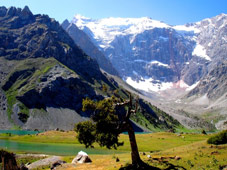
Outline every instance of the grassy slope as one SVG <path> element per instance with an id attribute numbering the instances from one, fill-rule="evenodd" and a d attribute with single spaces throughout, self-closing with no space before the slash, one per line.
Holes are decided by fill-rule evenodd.
<path id="1" fill-rule="evenodd" d="M 171 160 L 168 162 L 185 167 L 187 169 L 219 169 L 220 164 L 221 166 L 226 165 L 227 149 L 227 145 L 217 146 L 208 145 L 205 141 L 200 141 L 188 145 L 177 147 L 170 149 L 165 150 L 158 153 L 153 153 L 154 157 L 160 157 L 160 155 L 165 156 L 172 156 L 176 155 L 181 157 L 182 159 L 178 161 L 174 160 Z"/>
<path id="2" fill-rule="evenodd" d="M 13 105 L 19 101 L 16 98 L 16 96 L 21 95 L 30 90 L 36 87 L 35 86 L 35 85 L 39 79 L 40 76 L 43 75 L 57 63 L 58 63 L 55 59 L 51 58 L 45 59 L 39 58 L 37 59 L 29 59 L 23 60 L 18 62 L 17 66 L 12 70 L 8 77 L 6 82 L 10 80 L 9 79 L 13 73 L 24 70 L 28 70 L 35 69 L 35 70 L 32 74 L 27 77 L 20 76 L 17 79 L 12 85 L 8 90 L 7 88 L 6 94 L 8 105 L 7 111 L 9 119 L 10 121 L 11 119 L 11 115 L 13 112 Z M 23 103 L 19 102 L 19 106 L 21 110 L 21 112 L 28 115 L 29 114 L 29 110 L 28 109 Z"/>
<path id="3" fill-rule="evenodd" d="M 193 134 L 185 134 L 179 135 L 171 133 L 165 133 L 161 133 L 145 134 L 137 134 L 136 136 L 138 145 L 140 152 L 145 152 L 146 156 L 141 154 L 142 159 L 152 165 L 161 168 L 166 168 L 169 166 L 163 162 L 167 161 L 173 165 L 182 166 L 187 169 L 217 169 L 221 166 L 226 165 L 227 149 L 227 145 L 213 146 L 206 143 L 207 138 L 211 135 Z M 125 151 L 125 153 L 121 154 L 116 151 L 114 155 L 90 155 L 91 159 L 93 160 L 92 164 L 78 165 L 75 167 L 71 165 L 65 165 L 59 169 L 76 169 L 80 170 L 87 169 L 102 169 L 109 170 L 118 169 L 128 163 L 130 163 L 130 148 L 128 139 L 128 135 L 120 135 L 120 140 L 125 142 L 123 147 L 119 147 L 119 151 Z M 24 141 L 28 142 L 51 143 L 78 144 L 78 142 L 75 138 L 75 132 L 59 132 L 51 131 L 49 132 L 42 133 L 37 136 L 33 135 L 29 137 L 28 135 L 22 136 L 16 136 L 6 137 L 6 135 L 1 135 L 0 138 L 7 138 L 11 140 Z M 63 159 L 67 161 L 67 162 L 71 162 L 74 156 L 64 156 Z M 168 158 L 174 156 L 178 156 L 182 159 L 179 160 L 172 159 Z M 148 154 L 152 156 L 152 158 L 156 158 L 159 160 L 149 159 L 147 156 Z M 116 162 L 116 157 L 120 158 L 120 162 Z M 164 157 L 163 161 L 161 161 L 160 157 Z"/>

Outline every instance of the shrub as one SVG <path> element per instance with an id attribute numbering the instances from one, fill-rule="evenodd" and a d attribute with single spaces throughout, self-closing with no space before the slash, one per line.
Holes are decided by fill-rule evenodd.
<path id="1" fill-rule="evenodd" d="M 207 134 L 205 130 L 204 129 L 200 132 L 205 135 Z"/>
<path id="2" fill-rule="evenodd" d="M 207 141 L 208 144 L 213 144 L 218 145 L 223 144 L 227 144 L 227 130 L 225 130 L 219 133 L 214 136 L 210 137 Z"/>

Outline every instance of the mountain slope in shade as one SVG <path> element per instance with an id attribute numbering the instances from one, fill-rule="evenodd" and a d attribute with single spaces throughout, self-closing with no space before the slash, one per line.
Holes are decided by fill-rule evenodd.
<path id="1" fill-rule="evenodd" d="M 72 130 L 75 123 L 86 120 L 91 116 L 89 112 L 82 112 L 82 100 L 87 97 L 98 100 L 115 95 L 124 99 L 128 98 L 127 92 L 111 77 L 105 72 L 100 69 L 97 62 L 86 54 L 75 44 L 73 40 L 59 24 L 59 23 L 45 15 L 33 15 L 27 6 L 23 9 L 12 7 L 8 8 L 0 7 L 0 117 L 0 129 L 6 129 L 15 128 L 48 130 L 57 128 L 67 130 Z M 147 118 L 140 114 L 147 123 L 153 127 L 153 122 L 155 122 L 155 126 L 162 130 L 180 126 L 179 122 L 175 120 L 160 110 L 151 110 L 152 106 L 148 106 L 143 113 L 148 115 Z M 159 121 L 158 116 L 167 118 Z"/>
<path id="2" fill-rule="evenodd" d="M 113 75 L 118 75 L 117 71 L 115 70 L 109 60 L 106 58 L 105 57 L 91 41 L 90 39 L 84 32 L 77 28 L 77 26 L 68 22 L 68 20 L 65 20 L 62 24 L 62 26 L 67 32 L 78 46 L 87 54 L 93 58 L 96 59 L 100 67 L 107 72 Z"/>

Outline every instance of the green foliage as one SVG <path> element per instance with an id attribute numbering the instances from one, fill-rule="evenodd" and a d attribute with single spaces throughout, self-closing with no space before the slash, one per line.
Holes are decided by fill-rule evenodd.
<path id="1" fill-rule="evenodd" d="M 29 115 L 29 110 L 23 103 L 19 103 L 19 105 L 18 105 L 20 109 L 20 112 L 24 114 Z"/>
<path id="2" fill-rule="evenodd" d="M 114 113 L 116 112 L 114 108 L 114 102 L 116 102 L 116 98 L 113 97 L 99 101 L 93 101 L 87 98 L 83 100 L 82 105 L 83 103 L 83 111 L 92 111 L 92 118 L 94 122 L 94 124 L 90 122 L 85 122 L 79 123 L 75 126 L 75 130 L 78 134 L 77 137 L 80 143 L 84 143 L 86 147 L 92 147 L 92 145 L 95 141 L 102 147 L 106 146 L 108 149 L 113 148 L 117 149 L 116 148 L 123 144 L 118 142 L 118 138 L 121 131 L 117 130 L 117 126 L 119 122 L 118 116 Z M 87 139 L 91 137 L 91 140 Z"/>
<path id="3" fill-rule="evenodd" d="M 157 122 L 156 122 L 154 117 L 150 114 L 145 112 L 137 112 L 137 113 L 131 116 L 131 119 L 141 125 L 145 127 L 153 132 L 159 131 L 162 130 L 158 127 L 157 126 Z"/>
<path id="4" fill-rule="evenodd" d="M 139 100 L 140 108 L 136 114 L 131 116 L 131 119 L 153 132 L 163 130 L 174 129 L 174 130 L 180 126 L 180 123 L 176 120 L 174 119 L 166 113 L 155 106 L 149 103 L 142 101 L 144 100 Z"/>
<path id="5" fill-rule="evenodd" d="M 208 144 L 213 144 L 218 145 L 223 144 L 227 144 L 227 130 L 223 130 L 223 131 L 219 133 L 214 136 L 210 137 L 207 141 Z"/>
<path id="6" fill-rule="evenodd" d="M 108 90 L 106 85 L 104 83 L 102 86 L 102 91 L 106 93 L 107 91 Z"/>
<path id="7" fill-rule="evenodd" d="M 7 111 L 8 118 L 11 122 L 12 121 L 11 116 L 13 112 L 12 109 L 13 111 L 13 106 L 16 102 L 16 99 L 17 91 L 11 91 L 13 92 L 10 91 L 6 93 L 7 100 L 8 104 Z"/>
<path id="8" fill-rule="evenodd" d="M 77 138 L 79 142 L 84 144 L 86 148 L 91 147 L 93 147 L 93 143 L 95 142 L 95 125 L 90 121 L 84 121 L 86 122 L 81 122 L 75 125 L 75 130 L 77 133 Z"/>
<path id="9" fill-rule="evenodd" d="M 83 107 L 82 108 L 83 113 L 84 112 L 88 110 L 95 110 L 96 106 L 96 102 L 91 100 L 88 98 L 84 99 L 83 98 L 82 103 Z"/>

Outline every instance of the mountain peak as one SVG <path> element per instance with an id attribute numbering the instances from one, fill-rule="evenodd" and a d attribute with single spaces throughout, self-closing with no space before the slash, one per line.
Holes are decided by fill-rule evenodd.
<path id="1" fill-rule="evenodd" d="M 9 7 L 6 14 L 10 16 L 14 16 L 16 13 L 17 12 L 17 8 L 15 7 Z M 18 9 L 18 10 L 22 10 L 20 9 Z"/>
<path id="2" fill-rule="evenodd" d="M 221 14 L 216 16 L 217 20 L 221 20 L 226 18 L 227 16 L 227 14 L 223 13 L 221 13 Z"/>
<path id="3" fill-rule="evenodd" d="M 22 19 L 26 20 L 30 18 L 33 18 L 33 15 L 28 6 L 25 6 L 21 12 L 20 16 L 21 16 Z"/>
<path id="4" fill-rule="evenodd" d="M 7 12 L 7 8 L 3 6 L 1 7 L 0 8 L 0 17 L 1 17 L 5 16 Z"/>
<path id="5" fill-rule="evenodd" d="M 223 13 L 222 13 L 217 16 L 226 17 L 227 15 L 227 14 Z"/>
<path id="6" fill-rule="evenodd" d="M 64 29 L 66 29 L 70 24 L 68 20 L 67 19 L 63 21 L 61 25 L 63 28 Z"/>
<path id="7" fill-rule="evenodd" d="M 28 6 L 25 6 L 22 11 L 22 13 L 26 14 L 33 15 Z"/>
<path id="8" fill-rule="evenodd" d="M 22 19 L 25 20 L 30 19 L 34 17 L 28 6 L 25 6 L 23 9 L 14 7 L 9 7 L 7 10 L 7 8 L 3 6 L 1 7 L 0 8 L 0 17 L 11 16 L 18 16 Z"/>

